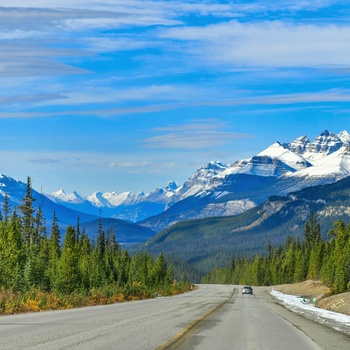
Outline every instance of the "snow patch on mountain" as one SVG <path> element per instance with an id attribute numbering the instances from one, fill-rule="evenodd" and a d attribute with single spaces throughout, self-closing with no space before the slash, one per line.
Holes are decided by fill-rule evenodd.
<path id="1" fill-rule="evenodd" d="M 126 202 L 130 202 L 134 200 L 135 196 L 130 192 L 124 192 L 120 194 L 117 194 L 114 190 L 113 192 L 109 192 L 103 193 L 103 197 L 110 205 L 114 206 L 118 206 Z M 144 196 L 143 192 L 141 195 L 140 193 L 140 197 L 142 197 Z"/>
<path id="2" fill-rule="evenodd" d="M 218 161 L 210 161 L 207 165 L 200 168 L 178 189 L 176 195 L 178 200 L 180 200 L 192 196 L 197 195 L 212 186 L 212 179 L 224 171 L 229 168 L 229 165 Z"/>
<path id="3" fill-rule="evenodd" d="M 113 192 L 96 192 L 84 199 L 75 192 L 68 194 L 61 189 L 49 196 L 57 203 L 70 205 L 70 209 L 76 204 L 80 210 L 86 208 L 95 213 L 96 208 L 104 209 L 104 212 L 113 217 L 134 221 L 144 217 L 152 216 L 168 209 L 176 203 L 191 197 L 198 201 L 203 199 L 207 202 L 211 202 L 205 206 L 207 214 L 231 215 L 227 213 L 237 213 L 239 205 L 242 210 L 255 205 L 248 197 L 253 187 L 245 182 L 239 185 L 247 186 L 247 197 L 242 201 L 232 201 L 232 193 L 234 196 L 237 176 L 242 174 L 257 177 L 275 177 L 278 181 L 275 187 L 271 188 L 272 194 L 283 194 L 309 186 L 331 183 L 350 175 L 350 134 L 345 130 L 336 135 L 326 130 L 311 142 L 306 135 L 301 136 L 289 143 L 276 142 L 261 152 L 250 158 L 239 160 L 230 165 L 217 161 L 213 161 L 201 167 L 180 187 L 175 181 L 168 182 L 164 187 L 156 189 L 146 194 L 142 192 L 135 194 L 128 192 L 119 193 Z"/>
<path id="4" fill-rule="evenodd" d="M 54 192 L 51 195 L 47 195 L 50 199 L 57 203 L 76 203 L 74 204 L 83 203 L 84 201 L 84 199 L 76 192 L 75 191 L 69 194 L 67 194 L 61 187 L 58 191 Z"/>
<path id="5" fill-rule="evenodd" d="M 298 154 L 297 154 L 286 148 L 278 142 L 277 142 L 258 154 L 258 156 L 266 156 L 281 161 L 286 169 L 291 169 L 291 171 L 298 171 L 307 168 L 311 166 L 311 164 Z"/>
<path id="6" fill-rule="evenodd" d="M 337 151 L 343 146 L 343 142 L 339 136 L 333 133 L 331 133 L 326 130 L 322 134 L 315 138 L 315 140 L 306 147 L 306 151 L 302 154 L 304 158 L 311 162 L 312 164 L 316 164 L 319 160 L 320 161 L 327 156 Z"/>
<path id="7" fill-rule="evenodd" d="M 241 200 L 234 200 L 221 203 L 210 203 L 198 213 L 198 218 L 203 218 L 213 216 L 226 216 L 237 215 L 243 212 L 256 206 L 256 203 L 248 199 Z"/>
<path id="8" fill-rule="evenodd" d="M 311 166 L 311 164 L 298 154 L 293 152 L 278 142 L 276 142 L 263 151 L 251 158 L 236 162 L 228 169 L 221 173 L 221 178 L 231 174 L 248 174 L 260 176 L 273 176 L 277 177 L 289 172 L 295 172 Z"/>
<path id="9" fill-rule="evenodd" d="M 341 132 L 338 135 L 338 136 L 344 144 L 349 145 L 350 145 L 350 134 L 345 130 Z"/>
<path id="10" fill-rule="evenodd" d="M 87 197 L 87 200 L 95 206 L 98 207 L 104 207 L 111 208 L 112 206 L 112 204 L 104 197 L 102 192 L 96 192 L 91 195 Z"/>
<path id="11" fill-rule="evenodd" d="M 297 138 L 293 141 L 291 143 L 287 143 L 283 144 L 284 147 L 288 149 L 294 153 L 298 155 L 302 155 L 306 150 L 309 145 L 310 145 L 310 141 L 306 135 L 304 135 L 302 136 Z"/>
<path id="12" fill-rule="evenodd" d="M 340 179 L 350 175 L 350 146 L 343 146 L 333 153 L 321 159 L 313 166 L 309 168 L 300 171 L 293 174 L 286 174 L 286 176 L 299 178 L 303 177 L 326 178 L 331 178 L 336 180 L 340 180 Z"/>

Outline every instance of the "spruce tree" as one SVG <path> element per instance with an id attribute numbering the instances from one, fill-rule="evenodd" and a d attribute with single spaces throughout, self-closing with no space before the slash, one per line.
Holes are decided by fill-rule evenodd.
<path id="1" fill-rule="evenodd" d="M 72 226 L 68 226 L 66 230 L 64 242 L 61 256 L 59 261 L 58 268 L 58 274 L 56 284 L 60 292 L 70 293 L 78 289 L 80 285 L 80 277 L 78 263 L 78 257 L 76 253 L 75 236 L 75 231 Z"/>
<path id="2" fill-rule="evenodd" d="M 29 176 L 27 179 L 26 193 L 25 196 L 22 200 L 23 205 L 22 203 L 19 207 L 20 212 L 21 210 L 22 215 L 23 229 L 23 233 L 24 241 L 28 246 L 35 243 L 34 219 L 33 216 L 35 210 L 33 206 L 35 199 L 32 195 L 32 190 L 31 179 Z"/>
<path id="3" fill-rule="evenodd" d="M 5 224 L 7 224 L 9 220 L 10 217 L 11 207 L 9 203 L 9 198 L 7 193 L 5 193 L 3 205 L 4 221 Z"/>
<path id="4" fill-rule="evenodd" d="M 60 242 L 60 232 L 58 222 L 55 211 L 53 214 L 51 233 L 50 237 L 48 241 L 48 260 L 47 275 L 49 276 L 50 284 L 50 288 L 55 288 L 55 283 L 57 278 L 58 268 L 59 261 L 61 253 Z"/>

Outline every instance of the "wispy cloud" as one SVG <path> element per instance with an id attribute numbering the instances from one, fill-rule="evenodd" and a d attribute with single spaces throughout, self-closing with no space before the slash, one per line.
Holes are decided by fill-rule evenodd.
<path id="1" fill-rule="evenodd" d="M 65 96 L 58 94 L 25 94 L 27 95 L 6 96 L 0 96 L 0 102 L 3 106 L 7 104 L 13 104 L 13 103 L 17 104 L 22 103 L 26 103 L 31 102 L 29 103 L 38 102 L 52 100 L 63 99 L 66 97 Z"/>
<path id="2" fill-rule="evenodd" d="M 162 30 L 159 34 L 161 38 L 179 41 L 179 50 L 197 58 L 196 62 L 224 64 L 246 67 L 304 67 L 336 66 L 340 65 L 349 66 L 350 58 L 350 48 L 343 44 L 348 41 L 350 36 L 350 25 L 315 25 L 299 23 L 276 21 L 267 21 L 243 23 L 234 20 L 228 22 L 199 27 L 175 27 Z"/>
<path id="3" fill-rule="evenodd" d="M 221 145 L 227 142 L 238 135 L 230 132 L 213 132 L 193 132 L 175 133 L 157 136 L 153 137 L 143 140 L 145 147 L 152 148 L 165 148 L 188 149 L 198 149 L 214 147 Z"/>
<path id="4" fill-rule="evenodd" d="M 59 49 L 50 47 L 47 43 L 41 46 L 36 42 L 31 40 L 21 40 L 10 43 L 5 40 L 0 43 L 1 56 L 0 57 L 0 77 L 31 76 L 53 75 L 82 74 L 89 72 L 87 70 L 64 63 L 61 62 L 56 58 L 68 56 L 72 57 L 86 55 L 89 53 L 67 48 L 63 48 Z"/>
<path id="5" fill-rule="evenodd" d="M 35 164 L 44 164 L 42 165 L 50 164 L 54 164 L 70 162 L 76 162 L 80 161 L 80 158 L 39 158 L 35 159 L 28 159 L 29 162 Z"/>
<path id="6" fill-rule="evenodd" d="M 250 137 L 250 135 L 224 131 L 226 123 L 213 119 L 208 120 L 203 120 L 195 122 L 195 121 L 188 124 L 168 126 L 170 127 L 155 128 L 155 131 L 172 131 L 174 132 L 155 136 L 142 140 L 146 148 L 165 148 L 188 149 L 200 149 L 214 147 L 222 145 L 233 139 Z"/>
<path id="7" fill-rule="evenodd" d="M 33 159 L 27 160 L 30 162 L 36 164 L 51 164 L 60 163 L 61 161 L 55 159 L 51 159 L 45 158 L 47 159 L 42 158 L 44 159 Z"/>
<path id="8" fill-rule="evenodd" d="M 149 162 L 110 162 L 106 164 L 108 165 L 106 166 L 113 168 L 142 168 L 149 167 L 153 166 L 153 163 Z"/>
<path id="9" fill-rule="evenodd" d="M 157 163 L 151 162 L 111 162 L 107 163 L 103 163 L 109 167 L 114 168 L 134 169 L 134 170 L 138 169 L 151 168 L 171 168 L 176 166 L 176 163 L 174 162 Z"/>
<path id="10" fill-rule="evenodd" d="M 187 103 L 167 104 L 150 105 L 133 107 L 107 108 L 83 110 L 78 108 L 73 110 L 66 111 L 46 112 L 0 112 L 0 119 L 9 118 L 35 118 L 55 116 L 82 116 L 87 115 L 102 118 L 111 118 L 131 114 L 143 114 L 174 110 L 189 107 L 198 107 L 203 106 L 222 107 L 252 105 L 290 105 L 320 103 L 334 103 L 339 102 L 350 103 L 350 90 L 342 89 L 344 90 L 329 90 L 317 92 L 303 93 L 285 94 L 265 95 L 254 97 L 246 97 L 242 98 L 206 101 L 196 101 Z M 208 130 L 212 127 L 216 129 L 215 125 L 209 127 L 205 124 L 196 123 L 192 125 L 185 125 L 170 127 L 160 127 L 157 131 L 168 131 L 177 130 L 175 131 L 185 130 L 189 131 L 193 127 L 197 131 L 201 129 Z M 197 134 L 198 139 L 201 137 Z"/>

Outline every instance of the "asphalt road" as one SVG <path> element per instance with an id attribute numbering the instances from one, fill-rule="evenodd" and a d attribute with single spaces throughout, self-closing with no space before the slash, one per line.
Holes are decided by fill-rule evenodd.
<path id="1" fill-rule="evenodd" d="M 69 310 L 0 317 L 0 349 L 16 350 L 21 349 L 45 350 L 68 349 L 88 350 L 107 349 L 127 350 L 206 349 L 264 349 L 268 350 L 311 349 L 349 349 L 350 337 L 297 315 L 281 306 L 262 288 L 255 288 L 253 296 L 240 294 L 240 290 L 232 286 L 212 285 L 201 285 L 198 290 L 178 296 L 110 305 Z"/>

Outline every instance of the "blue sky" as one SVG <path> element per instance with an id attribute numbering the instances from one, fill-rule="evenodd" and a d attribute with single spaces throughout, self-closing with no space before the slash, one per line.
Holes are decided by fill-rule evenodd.
<path id="1" fill-rule="evenodd" d="M 348 1 L 327 0 L 179 1 L 103 0 L 99 1 L 65 0 L 28 0 L 1 0 L 0 15 L 0 143 L 0 173 L 25 182 L 28 175 L 32 178 L 34 188 L 49 193 L 63 187 L 67 193 L 75 190 L 85 197 L 95 191 L 148 192 L 173 180 L 181 184 L 199 167 L 213 159 L 229 163 L 255 155 L 276 141 L 287 142 L 305 134 L 312 140 L 326 129 L 336 133 L 350 129 L 350 5 Z"/>

